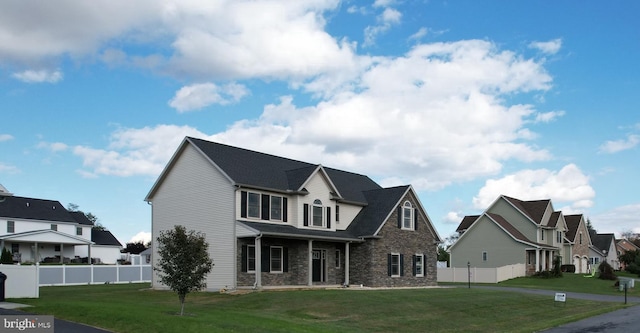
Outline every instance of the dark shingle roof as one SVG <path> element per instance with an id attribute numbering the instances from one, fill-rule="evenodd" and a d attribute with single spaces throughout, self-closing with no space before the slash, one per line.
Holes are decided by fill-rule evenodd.
<path id="1" fill-rule="evenodd" d="M 191 142 L 219 167 L 237 184 L 281 191 L 297 191 L 318 167 L 318 165 L 245 149 L 189 137 L 186 139 Z M 336 187 L 343 199 L 356 203 L 365 203 L 362 191 L 382 188 L 367 176 L 330 168 L 324 168 L 332 182 Z"/>
<path id="2" fill-rule="evenodd" d="M 72 211 L 74 212 L 69 212 L 69 213 L 77 223 L 84 225 L 86 225 L 93 226 L 93 222 L 90 221 L 83 212 L 79 211 Z"/>
<path id="3" fill-rule="evenodd" d="M 615 235 L 611 233 L 607 233 L 609 234 L 594 234 L 590 235 L 592 243 L 595 247 L 602 251 L 608 251 L 610 248 L 612 241 L 615 245 Z"/>
<path id="4" fill-rule="evenodd" d="M 351 240 L 355 241 L 360 240 L 347 231 L 329 231 L 313 229 L 300 229 L 291 225 L 255 222 L 238 221 L 242 224 L 259 231 L 265 235 L 279 236 L 286 235 L 289 237 L 298 237 L 307 239 L 308 238 Z"/>
<path id="5" fill-rule="evenodd" d="M 57 201 L 31 198 L 15 196 L 7 196 L 2 200 L 0 202 L 0 216 L 8 218 L 25 219 L 51 221 L 76 223 L 76 222 L 66 209 Z"/>
<path id="6" fill-rule="evenodd" d="M 373 236 L 399 201 L 409 188 L 409 186 L 399 186 L 397 187 L 378 189 L 366 191 L 362 193 L 364 196 L 368 205 L 362 209 L 346 230 L 354 236 L 359 237 Z"/>
<path id="7" fill-rule="evenodd" d="M 92 229 L 91 232 L 91 240 L 97 245 L 107 245 L 118 246 L 122 247 L 122 245 L 115 237 L 110 231 L 106 230 Z"/>
<path id="8" fill-rule="evenodd" d="M 456 232 L 462 232 L 468 229 L 480 216 L 481 215 L 469 215 L 471 216 L 466 216 L 464 217 L 456 230 Z"/>
<path id="9" fill-rule="evenodd" d="M 565 220 L 568 229 L 566 233 L 566 238 L 570 240 L 570 241 L 574 241 L 582 216 L 583 215 L 579 214 L 577 215 L 565 215 Z"/>
<path id="10" fill-rule="evenodd" d="M 554 212 L 553 212 L 550 218 L 549 224 L 547 224 L 551 227 L 556 227 L 557 225 L 557 223 L 561 215 L 561 211 L 556 211 Z"/>
<path id="11" fill-rule="evenodd" d="M 543 216 L 550 202 L 550 199 L 528 201 L 524 201 L 514 198 L 506 196 L 502 196 L 511 202 L 515 206 L 523 212 L 537 224 L 541 224 Z"/>

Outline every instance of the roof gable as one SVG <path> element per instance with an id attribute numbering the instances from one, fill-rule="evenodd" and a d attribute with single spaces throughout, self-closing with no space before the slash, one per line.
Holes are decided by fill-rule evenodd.
<path id="1" fill-rule="evenodd" d="M 0 216 L 8 218 L 35 220 L 58 222 L 64 222 L 77 223 L 65 208 L 57 201 L 23 197 L 13 196 L 6 196 L 0 203 Z"/>
<path id="2" fill-rule="evenodd" d="M 611 247 L 612 243 L 615 244 L 615 237 L 613 233 L 610 233 L 606 234 L 595 234 L 591 235 L 591 240 L 594 247 L 598 248 L 601 252 L 606 253 L 608 253 L 603 251 L 609 251 Z"/>
<path id="3" fill-rule="evenodd" d="M 565 221 L 567 226 L 566 237 L 568 239 L 573 242 L 574 241 L 578 230 L 583 219 L 581 214 L 576 214 L 578 215 L 565 215 Z"/>
<path id="4" fill-rule="evenodd" d="M 93 242 L 97 245 L 102 245 L 117 246 L 122 247 L 122 245 L 110 231 L 106 230 L 92 229 L 91 232 L 91 238 Z"/>
<path id="5" fill-rule="evenodd" d="M 347 229 L 348 232 L 355 236 L 360 237 L 373 236 L 392 213 L 399 202 L 409 190 L 409 185 L 365 191 L 361 194 L 363 194 L 368 205 L 361 210 L 351 223 Z"/>
<path id="6" fill-rule="evenodd" d="M 509 202 L 515 207 L 528 217 L 535 223 L 539 225 L 543 222 L 542 220 L 546 211 L 549 206 L 551 201 L 549 199 L 528 201 L 523 201 L 518 199 L 503 195 L 502 197 Z"/>
<path id="7" fill-rule="evenodd" d="M 464 217 L 459 225 L 456 230 L 456 232 L 463 232 L 469 228 L 480 216 L 481 215 L 470 215 Z"/>

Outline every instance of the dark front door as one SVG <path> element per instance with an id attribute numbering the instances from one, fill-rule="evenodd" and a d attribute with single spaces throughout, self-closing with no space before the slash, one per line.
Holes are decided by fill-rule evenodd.
<path id="1" fill-rule="evenodd" d="M 325 280 L 326 255 L 326 250 L 312 250 L 312 282 L 324 282 Z"/>

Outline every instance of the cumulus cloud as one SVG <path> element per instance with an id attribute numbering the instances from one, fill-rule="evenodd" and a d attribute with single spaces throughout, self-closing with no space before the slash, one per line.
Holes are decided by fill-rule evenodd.
<path id="1" fill-rule="evenodd" d="M 55 83 L 63 79 L 63 73 L 59 70 L 49 71 L 51 70 L 27 70 L 22 72 L 12 74 L 13 77 L 21 81 L 28 83 Z"/>
<path id="2" fill-rule="evenodd" d="M 539 50 L 544 53 L 547 54 L 556 54 L 560 49 L 562 45 L 562 39 L 556 39 L 545 42 L 540 42 L 538 41 L 530 43 L 528 47 Z"/>
<path id="3" fill-rule="evenodd" d="M 20 170 L 15 166 L 7 164 L 0 162 L 0 173 L 11 174 L 15 174 L 20 173 Z"/>
<path id="4" fill-rule="evenodd" d="M 542 122 L 547 123 L 553 121 L 559 117 L 560 117 L 564 116 L 565 112 L 563 111 L 550 111 L 552 112 L 540 113 L 536 114 L 535 122 Z"/>
<path id="5" fill-rule="evenodd" d="M 0 134 L 0 142 L 9 141 L 14 139 L 14 137 L 12 135 L 8 134 Z"/>
<path id="6" fill-rule="evenodd" d="M 53 152 L 59 152 L 64 151 L 68 149 L 68 145 L 64 143 L 59 142 L 55 142 L 51 143 L 52 142 L 40 142 L 37 147 L 43 149 L 47 149 Z"/>
<path id="7" fill-rule="evenodd" d="M 619 236 L 623 231 L 630 230 L 636 233 L 640 233 L 640 221 L 638 217 L 638 213 L 640 210 L 640 203 L 635 203 L 633 204 L 625 205 L 613 208 L 613 209 L 591 216 L 590 218 L 598 232 L 605 233 L 615 233 Z"/>
<path id="8" fill-rule="evenodd" d="M 616 153 L 622 151 L 631 149 L 637 146 L 640 142 L 640 135 L 629 134 L 626 139 L 607 141 L 599 147 L 599 152 L 611 154 Z"/>
<path id="9" fill-rule="evenodd" d="M 184 112 L 201 109 L 212 104 L 219 104 L 224 105 L 237 102 L 243 97 L 248 94 L 248 90 L 244 85 L 233 83 L 221 86 L 211 83 L 203 83 L 199 84 L 195 84 L 183 87 L 178 91 L 174 97 L 169 103 L 171 107 L 175 108 L 180 112 Z"/>
<path id="10" fill-rule="evenodd" d="M 147 244 L 152 240 L 152 236 L 151 232 L 139 231 L 141 232 L 139 232 L 133 236 L 131 238 L 127 243 L 133 243 L 142 242 L 143 244 Z"/>
<path id="11" fill-rule="evenodd" d="M 377 18 L 377 25 L 371 26 L 366 27 L 364 32 L 365 36 L 363 46 L 370 46 L 375 44 L 376 37 L 380 34 L 385 32 L 389 30 L 393 25 L 397 25 L 401 22 L 402 14 L 397 10 L 393 8 L 387 7 L 390 3 L 387 1 L 381 1 L 380 5 L 376 2 L 377 3 L 373 5 L 379 7 L 385 6 L 384 10 Z"/>
<path id="12" fill-rule="evenodd" d="M 524 170 L 496 179 L 488 179 L 473 200 L 474 208 L 485 209 L 497 198 L 501 195 L 505 195 L 517 198 L 521 200 L 528 200 L 551 199 L 557 209 L 563 205 L 568 205 L 562 208 L 563 212 L 569 213 L 581 212 L 592 206 L 595 192 L 589 183 L 589 178 L 574 164 L 568 164 L 558 171 L 554 171 L 546 169 Z"/>

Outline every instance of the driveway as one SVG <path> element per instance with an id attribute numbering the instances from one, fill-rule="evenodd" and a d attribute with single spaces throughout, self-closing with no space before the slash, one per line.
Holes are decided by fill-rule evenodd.
<path id="1" fill-rule="evenodd" d="M 67 321 L 54 318 L 54 325 L 55 333 L 112 333 L 112 332 L 89 326 L 72 322 Z M 0 307 L 0 317 L 7 315 L 30 315 L 30 313 L 17 310 L 13 309 L 7 309 Z"/>

